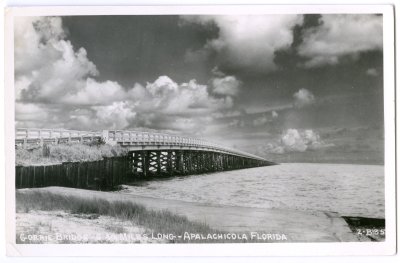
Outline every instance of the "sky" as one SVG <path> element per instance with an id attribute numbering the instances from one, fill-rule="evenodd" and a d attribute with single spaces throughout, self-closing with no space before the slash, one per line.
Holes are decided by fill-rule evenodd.
<path id="1" fill-rule="evenodd" d="M 350 14 L 292 15 L 260 15 L 224 16 L 220 15 L 182 16 L 79 16 L 57 17 L 17 17 L 14 22 L 15 96 L 16 127 L 57 128 L 84 130 L 115 129 L 157 131 L 205 139 L 265 156 L 311 151 L 316 154 L 334 152 L 338 155 L 343 151 L 361 155 L 373 149 L 382 157 L 383 111 L 383 57 L 382 16 L 374 14 Z M 366 140 L 356 139 L 363 133 Z"/>

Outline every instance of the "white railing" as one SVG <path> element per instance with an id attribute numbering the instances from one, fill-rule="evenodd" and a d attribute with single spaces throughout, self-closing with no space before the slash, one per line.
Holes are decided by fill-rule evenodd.
<path id="1" fill-rule="evenodd" d="M 53 129 L 45 129 L 25 128 L 17 128 L 16 131 L 15 138 L 18 139 L 44 139 L 61 138 L 65 138 L 88 137 L 98 137 L 102 135 L 102 133 L 101 132 L 79 131 L 75 130 Z"/>
<path id="2" fill-rule="evenodd" d="M 169 134 L 148 132 L 133 131 L 119 130 L 108 130 L 108 140 L 114 141 L 118 143 L 130 143 L 150 145 L 172 145 L 183 146 L 196 147 L 207 148 L 213 150 L 217 150 L 229 153 L 248 157 L 261 160 L 265 160 L 265 159 L 255 155 L 235 149 L 220 145 L 215 143 L 200 139 L 196 138 L 186 137 L 173 135 Z"/>
<path id="3" fill-rule="evenodd" d="M 81 140 L 85 138 L 98 139 L 102 139 L 106 142 L 112 142 L 124 145 L 134 145 L 139 146 L 143 145 L 172 146 L 194 147 L 201 148 L 213 151 L 217 151 L 260 160 L 266 160 L 258 156 L 235 149 L 234 149 L 201 139 L 174 135 L 154 132 L 129 131 L 123 130 L 84 131 L 56 129 L 43 129 L 21 128 L 17 128 L 15 136 L 16 142 L 22 143 L 26 143 L 27 140 L 39 141 L 48 140 L 57 140 L 62 139 L 83 141 Z"/>

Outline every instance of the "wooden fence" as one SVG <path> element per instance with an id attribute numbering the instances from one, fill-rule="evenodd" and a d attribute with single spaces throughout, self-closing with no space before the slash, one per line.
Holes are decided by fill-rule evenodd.
<path id="1" fill-rule="evenodd" d="M 39 166 L 16 166 L 16 176 L 15 181 L 17 189 L 22 188 L 42 187 L 51 186 L 56 186 L 71 187 L 85 189 L 110 190 L 121 184 L 125 183 L 131 180 L 132 174 L 130 170 L 131 168 L 127 157 L 116 157 L 114 158 L 106 158 L 103 160 L 88 162 L 72 162 L 53 165 Z"/>

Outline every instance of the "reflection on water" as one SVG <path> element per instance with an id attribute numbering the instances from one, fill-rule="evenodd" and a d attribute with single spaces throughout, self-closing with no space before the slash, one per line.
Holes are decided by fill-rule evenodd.
<path id="1" fill-rule="evenodd" d="M 204 203 L 208 204 L 242 206 L 268 208 L 285 208 L 303 210 L 318 210 L 339 212 L 341 215 L 375 217 L 384 218 L 384 167 L 376 165 L 317 164 L 283 164 L 279 165 L 199 175 L 172 178 L 167 180 L 151 181 L 141 185 L 129 186 L 124 192 L 138 195 Z"/>

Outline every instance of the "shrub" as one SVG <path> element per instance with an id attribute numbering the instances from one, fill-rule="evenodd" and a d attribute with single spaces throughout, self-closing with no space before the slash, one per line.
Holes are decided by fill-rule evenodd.
<path id="1" fill-rule="evenodd" d="M 128 150 L 118 145 L 114 146 L 103 144 L 93 144 L 91 145 L 85 144 L 72 143 L 70 144 L 46 145 L 46 151 L 41 147 L 34 149 L 16 149 L 16 165 L 43 165 L 51 163 L 72 162 L 84 162 L 101 160 L 104 158 L 117 157 L 127 155 Z"/>

